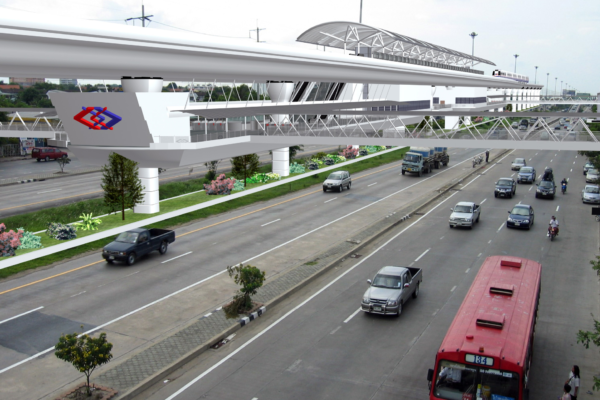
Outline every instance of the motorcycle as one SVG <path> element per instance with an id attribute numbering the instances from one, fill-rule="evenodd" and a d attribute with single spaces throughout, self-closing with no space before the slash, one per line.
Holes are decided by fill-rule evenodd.
<path id="1" fill-rule="evenodd" d="M 483 157 L 481 156 L 475 156 L 472 161 L 473 168 L 477 167 L 475 166 L 482 163 L 483 161 Z"/>
<path id="2" fill-rule="evenodd" d="M 563 195 L 565 194 L 567 189 L 567 186 L 564 182 L 561 186 L 561 190 Z"/>
<path id="3" fill-rule="evenodd" d="M 558 232 L 558 228 L 556 227 L 550 227 L 549 229 L 548 236 L 549 236 L 551 241 L 553 241 L 556 236 L 557 236 Z"/>

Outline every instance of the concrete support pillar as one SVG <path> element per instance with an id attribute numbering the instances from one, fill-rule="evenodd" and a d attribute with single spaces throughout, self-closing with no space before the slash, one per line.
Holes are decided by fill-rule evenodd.
<path id="1" fill-rule="evenodd" d="M 144 188 L 143 192 L 144 196 L 143 202 L 134 207 L 134 213 L 149 214 L 157 213 L 160 211 L 159 202 L 159 178 L 158 168 L 139 168 L 139 176 L 141 183 Z"/>
<path id="2" fill-rule="evenodd" d="M 294 88 L 294 82 L 281 82 L 269 81 L 267 90 L 270 98 L 273 103 L 285 102 L 289 102 Z M 277 149 L 272 151 L 272 171 L 283 177 L 289 176 L 289 147 Z M 290 123 L 290 119 L 289 115 L 279 114 L 270 115 L 274 123 L 278 125 L 286 123 Z"/>
<path id="3" fill-rule="evenodd" d="M 278 174 L 283 177 L 289 176 L 289 166 L 290 162 L 289 157 L 289 147 L 277 149 L 272 151 L 272 161 L 273 159 L 272 168 L 272 172 Z"/>
<path id="4" fill-rule="evenodd" d="M 143 192 L 144 196 L 143 202 L 134 207 L 134 213 L 149 214 L 157 213 L 160 211 L 159 200 L 159 177 L 158 168 L 139 168 L 139 176 L 141 183 L 144 188 Z M 161 92 L 163 87 L 163 79 L 159 78 L 140 78 L 124 77 L 121 79 L 123 92 Z"/>

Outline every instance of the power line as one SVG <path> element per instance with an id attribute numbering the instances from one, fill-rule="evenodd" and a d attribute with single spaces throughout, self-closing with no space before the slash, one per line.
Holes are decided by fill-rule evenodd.
<path id="1" fill-rule="evenodd" d="M 194 31 L 186 29 L 173 26 L 159 22 L 155 20 L 153 20 L 154 23 L 166 26 L 171 28 L 202 35 L 203 35 L 226 38 L 233 38 L 248 39 L 245 37 L 238 37 L 219 35 L 211 34 Z"/>

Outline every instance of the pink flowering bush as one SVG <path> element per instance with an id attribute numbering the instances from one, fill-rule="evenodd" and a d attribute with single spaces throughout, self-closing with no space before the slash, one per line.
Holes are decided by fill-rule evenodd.
<path id="1" fill-rule="evenodd" d="M 350 145 L 348 145 L 346 149 L 345 149 L 340 153 L 339 154 L 347 159 L 352 159 L 357 157 L 359 150 L 355 148 L 354 148 Z"/>
<path id="2" fill-rule="evenodd" d="M 23 236 L 23 231 L 19 230 L 16 232 L 12 230 L 6 232 L 6 226 L 2 223 L 0 223 L 0 256 L 4 257 L 13 256 L 15 255 L 15 251 L 21 244 L 20 240 Z"/>
<path id="3" fill-rule="evenodd" d="M 229 195 L 234 188 L 235 180 L 230 179 L 226 179 L 225 174 L 222 174 L 217 177 L 217 179 L 212 181 L 211 184 L 204 184 L 205 191 L 209 195 Z"/>

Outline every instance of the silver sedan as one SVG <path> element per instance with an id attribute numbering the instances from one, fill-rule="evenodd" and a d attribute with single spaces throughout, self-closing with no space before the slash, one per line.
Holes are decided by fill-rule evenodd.
<path id="1" fill-rule="evenodd" d="M 583 203 L 587 203 L 600 204 L 600 188 L 596 185 L 586 185 L 584 189 L 583 191 L 582 189 L 582 201 Z"/>

